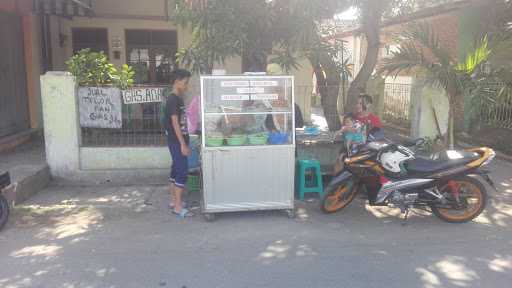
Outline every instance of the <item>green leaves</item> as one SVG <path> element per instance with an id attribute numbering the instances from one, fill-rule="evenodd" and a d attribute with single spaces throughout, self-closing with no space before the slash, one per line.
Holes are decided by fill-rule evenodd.
<path id="1" fill-rule="evenodd" d="M 132 86 L 134 82 L 134 78 L 135 72 L 129 65 L 125 64 L 124 64 L 119 72 L 114 68 L 113 72 L 110 77 L 111 77 L 112 84 L 114 84 L 114 85 L 122 90 L 124 90 Z"/>
<path id="2" fill-rule="evenodd" d="M 467 54 L 465 62 L 457 64 L 456 69 L 459 72 L 464 73 L 471 74 L 483 63 L 488 60 L 489 56 L 491 55 L 491 51 L 488 47 L 488 40 L 487 36 L 484 36 L 477 47 L 474 50 Z"/>
<path id="3" fill-rule="evenodd" d="M 69 59 L 66 63 L 68 65 L 68 69 L 75 77 L 77 82 L 80 86 L 112 84 L 121 89 L 126 89 L 133 85 L 133 78 L 135 73 L 131 67 L 125 64 L 120 71 L 111 63 L 108 60 L 103 51 L 99 52 L 93 52 L 89 49 L 83 49 Z"/>
<path id="4" fill-rule="evenodd" d="M 393 54 L 392 58 L 384 59 L 383 61 L 383 65 L 379 71 L 384 72 L 388 75 L 396 76 L 402 72 L 409 72 L 415 68 L 420 69 L 428 69 L 427 67 L 433 68 L 435 64 L 427 61 L 425 57 L 424 52 L 421 48 L 416 46 L 413 42 L 404 42 Z"/>
<path id="5" fill-rule="evenodd" d="M 288 73 L 293 69 L 298 69 L 302 66 L 298 63 L 298 57 L 296 57 L 295 53 L 289 48 L 291 47 L 284 47 L 283 50 L 277 51 L 274 52 L 275 56 L 274 58 L 270 60 L 270 63 L 275 63 L 279 65 L 286 73 Z"/>
<path id="6" fill-rule="evenodd" d="M 204 1 L 170 0 L 170 7 L 173 12 L 170 20 L 179 25 L 191 29 L 192 33 L 191 44 L 177 53 L 179 63 L 196 72 L 208 73 L 215 64 L 222 64 L 228 57 L 241 56 L 247 59 L 260 58 L 265 58 L 269 55 L 275 55 L 270 61 L 282 65 L 284 71 L 298 67 L 297 61 L 300 56 L 310 50 L 319 38 L 319 32 L 317 28 L 317 21 L 329 18 L 347 6 L 349 1 L 329 0 L 218 0 Z"/>
<path id="7" fill-rule="evenodd" d="M 468 54 L 464 63 L 456 63 L 448 51 L 441 43 L 436 33 L 429 24 L 423 22 L 415 24 L 411 24 L 406 31 L 401 34 L 399 38 L 402 41 L 398 49 L 391 58 L 384 61 L 381 71 L 390 74 L 398 75 L 402 72 L 410 72 L 414 70 L 417 73 L 424 73 L 431 84 L 443 87 L 451 96 L 456 95 L 461 95 L 466 87 L 471 81 L 471 74 L 488 59 L 491 53 L 488 47 L 487 37 L 482 38 L 478 46 Z"/>
<path id="8" fill-rule="evenodd" d="M 175 0 L 172 9 L 173 12 L 170 20 L 183 27 L 191 30 L 191 42 L 189 46 L 178 51 L 176 56 L 179 63 L 184 66 L 197 73 L 210 73 L 215 63 L 221 64 L 229 57 L 240 54 L 245 36 L 244 31 L 244 17 L 248 15 L 240 15 L 238 10 L 240 6 L 239 1 L 233 0 L 205 1 L 199 1 L 193 5 L 185 0 Z"/>

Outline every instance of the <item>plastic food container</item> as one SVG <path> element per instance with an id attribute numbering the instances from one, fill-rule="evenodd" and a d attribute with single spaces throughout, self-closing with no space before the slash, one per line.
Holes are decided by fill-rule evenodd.
<path id="1" fill-rule="evenodd" d="M 209 136 L 211 137 L 206 137 L 206 146 L 211 147 L 216 147 L 223 146 L 224 142 L 224 138 L 223 137 L 213 136 Z"/>
<path id="2" fill-rule="evenodd" d="M 252 134 L 248 136 L 249 144 L 252 145 L 266 145 L 269 137 L 267 133 L 259 133 L 257 134 Z"/>
<path id="3" fill-rule="evenodd" d="M 278 132 L 272 132 L 274 133 L 270 133 L 268 141 L 271 144 L 275 145 L 288 144 L 289 142 L 289 137 L 288 133 Z"/>
<path id="4" fill-rule="evenodd" d="M 247 140 L 247 136 L 245 135 L 233 135 L 227 138 L 227 142 L 228 146 L 240 146 L 246 144 Z"/>
<path id="5" fill-rule="evenodd" d="M 196 192 L 200 190 L 200 181 L 199 176 L 195 175 L 189 175 L 187 179 L 186 187 L 189 192 Z"/>

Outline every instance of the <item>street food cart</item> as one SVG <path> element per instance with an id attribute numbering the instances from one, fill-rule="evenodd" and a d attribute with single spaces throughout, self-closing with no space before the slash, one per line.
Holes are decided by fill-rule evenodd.
<path id="1" fill-rule="evenodd" d="M 205 76 L 201 76 L 202 158 L 202 176 L 203 180 L 202 211 L 208 221 L 214 219 L 215 213 L 260 210 L 286 210 L 289 216 L 293 217 L 294 209 L 295 130 L 294 125 L 294 93 L 293 76 Z"/>

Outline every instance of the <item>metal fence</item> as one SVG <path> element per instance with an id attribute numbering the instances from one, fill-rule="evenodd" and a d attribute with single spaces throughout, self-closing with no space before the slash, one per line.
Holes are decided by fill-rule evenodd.
<path id="1" fill-rule="evenodd" d="M 401 126 L 406 127 L 410 127 L 410 115 L 411 93 L 412 84 L 390 83 L 386 83 L 384 89 L 383 115 L 383 119 L 388 122 Z"/>
<path id="2" fill-rule="evenodd" d="M 81 127 L 81 147 L 121 147 L 154 146 L 163 146 L 167 145 L 164 129 L 162 126 L 161 121 L 163 110 L 162 102 L 149 102 L 151 103 L 122 104 L 122 128 L 118 129 L 92 128 Z M 189 88 L 189 95 L 192 97 L 199 95 L 200 87 L 194 86 Z M 151 87 L 156 87 L 159 85 L 151 85 Z"/>
<path id="3" fill-rule="evenodd" d="M 82 128 L 82 134 L 81 145 L 84 147 L 115 147 L 148 146 L 166 146 L 166 140 L 164 130 L 161 124 L 161 120 L 163 108 L 161 102 L 151 102 L 153 103 L 122 104 L 122 128 L 118 129 L 88 128 Z M 410 127 L 410 121 L 409 110 L 411 94 L 411 84 L 386 83 L 384 93 L 383 120 L 404 127 Z M 330 114 L 326 115 L 320 107 L 320 96 L 312 85 L 295 85 L 295 102 L 301 107 L 306 110 L 302 111 L 303 115 L 310 115 L 311 113 L 312 118 L 303 119 L 307 122 L 313 121 L 322 125 L 327 125 L 325 118 L 335 121 L 339 121 L 338 114 Z M 189 96 L 197 96 L 201 93 L 198 85 L 190 88 Z M 311 99 L 311 106 L 305 104 L 308 97 Z"/>
<path id="4" fill-rule="evenodd" d="M 499 128 L 512 129 L 512 93 L 506 91 L 507 87 L 502 83 L 494 82 L 492 83 L 487 83 L 483 85 L 484 87 L 481 91 L 480 104 L 479 119 L 481 123 L 493 127 Z"/>
<path id="5" fill-rule="evenodd" d="M 154 102 L 150 103 L 122 104 L 122 128 L 118 129 L 92 128 L 81 127 L 81 147 L 133 147 L 142 146 L 146 147 L 167 145 L 165 134 L 161 121 L 163 111 L 162 102 Z M 307 115 L 311 113 L 309 105 L 305 105 L 308 98 L 317 97 L 313 85 L 295 85 L 295 102 L 301 107 L 306 107 L 307 111 L 301 111 L 303 115 Z M 200 95 L 200 86 L 193 86 L 189 88 L 189 95 L 188 99 Z M 159 85 L 149 85 L 156 88 Z M 140 85 L 143 87 L 147 85 Z M 310 119 L 303 119 L 307 121 Z"/>
<path id="6" fill-rule="evenodd" d="M 156 103 L 127 104 L 123 104 L 122 111 L 123 116 L 121 129 L 89 128 L 82 127 L 82 146 L 89 147 L 109 147 L 132 146 L 162 146 L 166 145 L 166 141 L 164 131 L 160 121 L 161 113 L 161 103 Z"/>

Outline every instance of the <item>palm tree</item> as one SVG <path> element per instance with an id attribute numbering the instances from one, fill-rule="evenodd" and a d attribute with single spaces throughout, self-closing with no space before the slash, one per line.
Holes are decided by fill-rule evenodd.
<path id="1" fill-rule="evenodd" d="M 483 37 L 476 46 L 474 50 L 468 53 L 463 63 L 457 63 L 450 54 L 445 46 L 440 42 L 438 37 L 429 24 L 425 22 L 411 24 L 401 36 L 402 41 L 398 50 L 394 52 L 392 57 L 384 61 L 381 71 L 395 76 L 403 72 L 411 71 L 417 74 L 425 75 L 428 84 L 442 88 L 446 91 L 449 102 L 449 119 L 448 132 L 449 134 L 448 143 L 451 149 L 454 145 L 454 126 L 461 127 L 460 118 L 463 126 L 464 104 L 464 92 L 466 87 L 471 81 L 472 75 L 478 67 L 488 59 L 490 52 L 488 45 L 487 37 Z M 456 124 L 454 120 L 456 116 L 458 120 Z"/>

